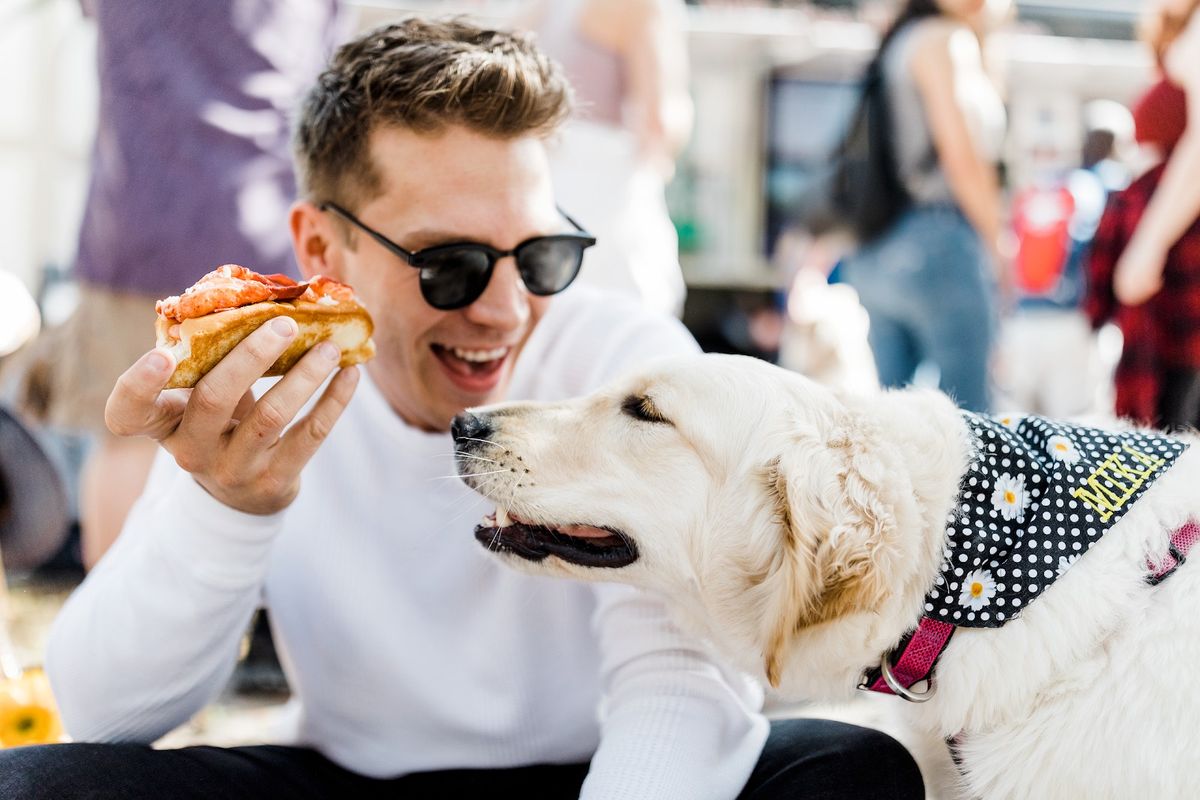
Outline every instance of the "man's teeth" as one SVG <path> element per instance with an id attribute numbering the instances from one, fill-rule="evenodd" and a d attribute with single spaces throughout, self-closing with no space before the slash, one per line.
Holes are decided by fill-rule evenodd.
<path id="1" fill-rule="evenodd" d="M 487 362 L 496 360 L 505 356 L 508 352 L 509 348 L 505 347 L 501 347 L 490 350 L 468 350 L 460 348 L 451 348 L 452 355 L 462 360 L 473 362 Z"/>

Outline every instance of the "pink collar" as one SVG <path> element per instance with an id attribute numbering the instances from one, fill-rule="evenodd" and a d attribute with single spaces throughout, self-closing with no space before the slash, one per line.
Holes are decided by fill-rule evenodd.
<path id="1" fill-rule="evenodd" d="M 940 656 L 948 644 L 955 629 L 955 625 L 923 616 L 914 630 L 905 635 L 894 649 L 882 657 L 878 666 L 865 673 L 859 685 L 860 689 L 897 695 L 910 702 L 924 702 L 932 696 L 934 688 L 932 673 Z M 1168 577 L 1184 562 L 1189 551 L 1200 539 L 1200 524 L 1190 520 L 1172 534 L 1166 559 L 1161 564 L 1147 563 L 1147 582 L 1155 586 Z M 925 681 L 926 687 L 921 691 L 913 691 L 912 686 Z"/>

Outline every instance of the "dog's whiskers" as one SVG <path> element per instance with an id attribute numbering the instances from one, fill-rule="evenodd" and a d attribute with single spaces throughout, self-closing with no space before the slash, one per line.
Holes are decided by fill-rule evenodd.
<path id="1" fill-rule="evenodd" d="M 474 455 L 469 453 L 457 453 L 456 457 L 460 456 L 477 460 L 493 464 L 500 464 L 501 462 L 496 460 Z"/>
<path id="2" fill-rule="evenodd" d="M 458 441 L 473 441 L 487 444 L 495 446 L 499 446 L 494 442 L 490 440 L 474 438 L 472 437 L 459 437 Z"/>
<path id="3" fill-rule="evenodd" d="M 446 522 L 448 527 L 474 511 L 478 509 L 479 505 L 488 499 L 482 495 L 474 494 L 474 502 L 468 505 L 461 511 L 456 514 Z"/>
<path id="4" fill-rule="evenodd" d="M 433 458 L 459 458 L 461 457 L 470 458 L 491 463 L 499 464 L 500 462 L 493 459 L 490 459 L 467 452 L 459 451 L 444 453 L 430 454 L 426 457 Z"/>
<path id="5" fill-rule="evenodd" d="M 501 469 L 478 473 L 458 474 L 447 475 L 430 478 L 430 480 L 451 479 L 467 478 L 472 477 L 477 477 L 506 472 L 509 470 Z"/>
<path id="6" fill-rule="evenodd" d="M 489 549 L 496 551 L 499 551 L 500 529 L 498 526 L 489 545 Z M 516 484 L 510 484 L 510 500 L 507 507 L 511 508 L 515 500 L 516 488 Z"/>

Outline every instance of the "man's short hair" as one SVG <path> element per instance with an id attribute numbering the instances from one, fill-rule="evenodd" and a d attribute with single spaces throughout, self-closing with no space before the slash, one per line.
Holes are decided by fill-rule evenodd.
<path id="1" fill-rule="evenodd" d="M 381 178 L 369 158 L 368 142 L 371 131 L 384 126 L 406 127 L 421 133 L 435 134 L 449 125 L 460 125 L 485 135 L 500 138 L 551 134 L 571 111 L 571 88 L 558 66 L 534 46 L 530 35 L 480 27 L 462 18 L 429 19 L 416 17 L 375 29 L 340 47 L 303 102 L 293 137 L 300 195 L 316 201 L 335 201 L 353 206 L 382 192 Z"/>

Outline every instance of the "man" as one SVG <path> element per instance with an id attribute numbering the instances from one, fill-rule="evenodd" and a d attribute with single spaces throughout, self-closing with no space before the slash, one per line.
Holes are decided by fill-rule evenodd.
<path id="1" fill-rule="evenodd" d="M 451 475 L 449 420 L 461 409 L 507 397 L 549 399 L 580 393 L 644 358 L 696 349 L 680 325 L 602 295 L 572 291 L 551 299 L 569 281 L 588 241 L 556 207 L 542 142 L 568 111 L 568 88 L 555 67 L 524 38 L 462 23 L 411 20 L 372 32 L 340 49 L 301 112 L 296 139 L 303 195 L 290 214 L 295 251 L 305 274 L 324 273 L 352 284 L 375 318 L 378 355 L 363 371 L 341 370 L 322 391 L 337 355 L 319 344 L 258 400 L 248 390 L 296 332 L 288 322 L 264 324 L 186 395 L 161 390 L 173 365 L 159 351 L 148 354 L 124 374 L 109 401 L 108 420 L 116 432 L 152 436 L 172 458 L 161 458 L 120 539 L 64 608 L 52 634 L 47 662 L 68 729 L 79 741 L 150 742 L 191 716 L 219 691 L 234 662 L 239 635 L 259 602 L 269 605 L 281 654 L 303 709 L 296 746 L 153 751 L 141 744 L 60 745 L 0 755 L 0 797 L 97 797 L 450 797 L 517 792 L 536 798 L 681 798 L 783 797 L 807 791 L 856 797 L 921 797 L 920 773 L 903 749 L 883 735 L 831 723 L 798 722 L 770 727 L 757 711 L 761 697 L 669 624 L 658 600 L 629 590 L 538 579 L 503 568 L 472 540 L 473 521 L 488 509 Z M 402 251 L 426 251 L 423 269 L 412 269 Z"/>

